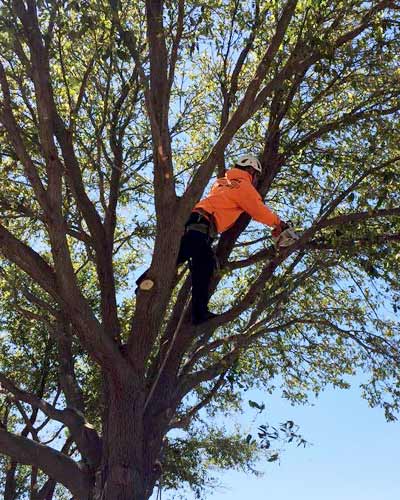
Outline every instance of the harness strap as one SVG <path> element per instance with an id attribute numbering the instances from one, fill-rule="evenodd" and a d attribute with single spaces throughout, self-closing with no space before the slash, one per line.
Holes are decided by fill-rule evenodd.
<path id="1" fill-rule="evenodd" d="M 204 233 L 212 239 L 216 238 L 218 234 L 215 221 L 213 215 L 200 208 L 195 208 L 197 209 L 193 210 L 186 226 L 186 231 L 191 230 L 195 230 Z"/>

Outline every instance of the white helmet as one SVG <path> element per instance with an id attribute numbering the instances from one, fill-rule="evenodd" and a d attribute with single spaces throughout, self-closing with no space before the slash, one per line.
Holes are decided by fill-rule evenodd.
<path id="1" fill-rule="evenodd" d="M 244 167 L 251 167 L 257 171 L 257 172 L 262 173 L 262 169 L 260 161 L 255 157 L 251 155 L 243 155 L 245 156 L 241 156 L 236 162 L 236 166 L 237 165 Z"/>

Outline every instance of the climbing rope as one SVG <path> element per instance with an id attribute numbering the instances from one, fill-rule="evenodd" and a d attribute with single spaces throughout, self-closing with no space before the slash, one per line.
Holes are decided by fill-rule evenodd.
<path id="1" fill-rule="evenodd" d="M 145 411 L 152 397 L 161 375 L 169 358 L 172 348 L 174 344 L 178 333 L 182 324 L 188 306 L 190 301 L 190 293 L 187 298 L 182 312 L 175 330 L 171 341 L 164 359 L 157 374 L 144 405 L 144 411 Z"/>
<path id="2" fill-rule="evenodd" d="M 162 500 L 162 482 L 161 477 L 158 485 L 158 489 L 157 493 L 156 500 Z"/>

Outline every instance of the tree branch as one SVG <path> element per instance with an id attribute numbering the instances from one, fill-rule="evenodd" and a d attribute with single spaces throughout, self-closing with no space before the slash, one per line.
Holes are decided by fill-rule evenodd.
<path id="1" fill-rule="evenodd" d="M 33 407 L 41 410 L 46 415 L 52 419 L 62 423 L 70 429 L 72 436 L 83 456 L 91 465 L 95 467 L 99 464 L 101 453 L 101 444 L 100 439 L 93 427 L 87 422 L 81 413 L 72 408 L 68 408 L 63 410 L 58 410 L 44 400 L 31 393 L 19 389 L 13 382 L 0 372 L 0 384 L 18 400 L 29 404 Z"/>
<path id="2" fill-rule="evenodd" d="M 57 288 L 63 300 L 68 306 L 63 308 L 71 317 L 71 321 L 77 324 L 77 330 L 84 336 L 91 355 L 106 363 L 115 374 L 115 359 L 122 358 L 113 340 L 109 339 L 118 336 L 118 326 L 112 264 L 112 249 L 107 249 L 103 228 L 98 214 L 88 199 L 81 183 L 83 194 L 81 198 L 91 209 L 88 225 L 90 230 L 101 229 L 92 235 L 96 251 L 98 273 L 102 292 L 103 317 L 105 329 L 101 329 L 87 301 L 80 291 L 76 279 L 66 238 L 66 226 L 62 211 L 62 168 L 54 142 L 53 135 L 61 136 L 60 144 L 63 152 L 72 153 L 72 166 L 77 178 L 81 181 L 79 166 L 73 153 L 72 141 L 68 141 L 69 136 L 65 134 L 65 129 L 56 109 L 51 87 L 48 54 L 44 46 L 38 22 L 35 2 L 29 0 L 27 10 L 22 0 L 13 0 L 13 6 L 22 23 L 31 54 L 33 77 L 39 114 L 39 128 L 41 144 L 45 155 L 48 180 L 47 194 L 49 198 L 49 205 L 47 209 L 47 222 L 56 273 Z M 99 348 L 104 356 L 97 357 Z M 108 335 L 108 341 L 104 338 Z"/>
<path id="3" fill-rule="evenodd" d="M 311 241 L 308 246 L 311 250 L 329 250 L 354 249 L 354 247 L 370 247 L 379 244 L 385 243 L 396 242 L 400 241 L 400 234 L 398 233 L 392 234 L 386 233 L 384 234 L 374 235 L 366 237 L 360 237 L 348 239 L 340 239 L 338 242 L 334 243 L 329 242 L 329 240 L 326 241 L 322 238 L 318 240 Z"/>
<path id="4" fill-rule="evenodd" d="M 115 291 L 115 282 L 114 273 L 112 265 L 112 245 L 107 236 L 99 215 L 96 209 L 86 193 L 79 165 L 73 148 L 71 132 L 67 131 L 60 117 L 57 114 L 56 119 L 57 124 L 56 129 L 57 138 L 60 144 L 66 166 L 72 192 L 79 208 L 88 226 L 92 239 L 95 250 L 97 275 L 98 275 L 102 297 L 102 314 L 108 335 L 113 338 L 119 338 L 119 325 L 116 302 Z"/>
<path id="5" fill-rule="evenodd" d="M 119 337 L 119 327 L 116 303 L 114 277 L 112 265 L 112 248 L 105 236 L 104 229 L 99 216 L 92 203 L 89 199 L 84 188 L 79 167 L 74 152 L 71 138 L 57 112 L 51 88 L 48 54 L 43 44 L 34 2 L 29 2 L 26 10 L 22 1 L 14 0 L 13 4 L 22 23 L 31 53 L 32 59 L 32 71 L 37 99 L 39 114 L 39 130 L 42 144 L 47 160 L 48 184 L 48 194 L 51 200 L 51 210 L 48 214 L 49 224 L 49 231 L 59 285 L 71 297 L 78 298 L 79 292 L 76 286 L 74 273 L 65 236 L 65 222 L 61 212 L 61 183 L 63 169 L 59 160 L 53 137 L 54 133 L 60 144 L 67 168 L 72 178 L 73 192 L 90 230 L 96 250 L 96 262 L 102 296 L 102 308 L 105 330 L 110 337 L 115 338 Z"/>
<path id="6" fill-rule="evenodd" d="M 275 83 L 273 79 L 262 89 L 254 100 L 254 110 L 260 108 L 273 89 L 277 87 L 278 82 L 282 83 L 289 75 L 295 72 L 302 72 L 321 59 L 325 58 L 328 54 L 344 45 L 357 37 L 370 26 L 372 17 L 377 13 L 392 5 L 392 0 L 383 0 L 370 9 L 364 16 L 360 24 L 355 28 L 338 37 L 332 44 L 328 43 L 324 46 L 324 51 L 316 50 L 312 52 L 310 56 L 304 58 L 295 54 L 293 58 L 289 58 L 288 62 L 278 75 Z"/>
<path id="7" fill-rule="evenodd" d="M 62 484 L 81 500 L 89 500 L 89 493 L 92 486 L 92 480 L 84 467 L 62 453 L 21 436 L 17 436 L 0 428 L 0 452 L 6 454 L 19 463 L 26 464 L 39 467 L 45 473 Z"/>
<path id="8" fill-rule="evenodd" d="M 225 383 L 225 379 L 226 371 L 220 375 L 218 379 L 206 396 L 197 404 L 189 410 L 188 410 L 186 414 L 182 416 L 178 420 L 171 422 L 169 429 L 178 428 L 186 428 L 190 423 L 194 416 L 203 408 L 210 403 L 219 390 Z"/>
<path id="9" fill-rule="evenodd" d="M 72 334 L 70 326 L 65 318 L 59 318 L 53 328 L 52 333 L 56 340 L 59 359 L 59 374 L 60 384 L 65 396 L 68 407 L 75 409 L 84 415 L 84 396 L 76 378 L 73 355 L 72 352 Z"/>
<path id="10" fill-rule="evenodd" d="M 169 68 L 168 83 L 169 95 L 174 82 L 174 80 L 176 65 L 178 58 L 178 53 L 180 42 L 182 38 L 183 31 L 184 25 L 184 13 L 185 0 L 178 0 L 178 10 L 177 27 L 175 37 L 173 37 L 173 43 L 171 51 L 170 63 Z"/>
<path id="11" fill-rule="evenodd" d="M 24 271 L 58 302 L 76 328 L 84 345 L 94 359 L 116 375 L 121 367 L 120 365 L 123 359 L 116 345 L 109 337 L 104 334 L 102 327 L 97 320 L 86 300 L 77 289 L 77 284 L 73 285 L 73 289 L 60 290 L 53 270 L 40 255 L 13 236 L 4 226 L 0 224 L 0 248 L 4 256 Z M 116 365 L 118 358 L 120 362 Z"/>
<path id="12" fill-rule="evenodd" d="M 45 189 L 39 176 L 36 168 L 31 158 L 27 152 L 21 136 L 21 131 L 17 124 L 16 120 L 13 113 L 9 86 L 4 68 L 0 60 L 0 82 L 4 98 L 2 104 L 0 111 L 0 119 L 6 130 L 10 141 L 13 146 L 18 158 L 24 167 L 25 172 L 28 179 L 42 208 L 47 212 L 49 208 L 47 194 Z"/>
<path id="13" fill-rule="evenodd" d="M 363 120 L 370 119 L 374 116 L 383 116 L 386 114 L 392 114 L 400 109 L 400 104 L 384 110 L 380 109 L 369 109 L 357 112 L 350 112 L 335 120 L 321 126 L 316 130 L 307 134 L 305 137 L 301 138 L 292 145 L 289 152 L 292 154 L 304 148 L 305 146 L 327 134 L 336 130 L 345 125 L 351 125 Z"/>
<path id="14" fill-rule="evenodd" d="M 361 222 L 370 219 L 375 219 L 385 217 L 400 216 L 400 207 L 396 208 L 390 209 L 371 210 L 367 212 L 349 213 L 330 218 L 319 224 L 319 229 L 335 226 L 344 226 L 347 224 L 354 222 Z M 224 269 L 231 270 L 243 268 L 257 263 L 261 261 L 271 259 L 274 255 L 276 251 L 274 246 L 270 246 L 262 250 L 245 259 L 237 261 L 229 261 L 224 267 Z M 323 238 L 319 238 L 308 243 L 302 248 L 307 249 L 326 249 L 333 248 L 333 246 L 323 242 Z M 397 235 L 381 235 L 382 241 L 387 240 L 395 241 Z M 364 243 L 371 240 L 367 238 L 358 238 L 355 240 L 348 240 L 348 242 L 353 241 Z"/>
<path id="15" fill-rule="evenodd" d="M 323 222 L 319 224 L 319 228 L 329 227 L 337 225 L 343 225 L 354 222 L 361 222 L 370 219 L 375 219 L 385 217 L 400 216 L 400 207 L 389 209 L 373 209 L 367 212 L 348 213 L 327 219 Z"/>
<path id="16" fill-rule="evenodd" d="M 57 289 L 56 278 L 53 268 L 37 253 L 25 244 L 16 238 L 0 223 L 0 248 L 4 256 L 9 260 L 14 263 L 25 272 L 47 292 L 51 296 L 56 300 L 60 302 L 60 296 Z"/>

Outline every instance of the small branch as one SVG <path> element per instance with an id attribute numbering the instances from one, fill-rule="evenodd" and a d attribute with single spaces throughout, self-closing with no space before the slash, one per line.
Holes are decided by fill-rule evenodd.
<path id="1" fill-rule="evenodd" d="M 41 444 L 46 445 L 52 443 L 61 433 L 65 428 L 64 424 L 63 426 L 62 424 L 60 427 L 53 436 L 49 439 L 45 441 L 42 441 Z"/>
<path id="2" fill-rule="evenodd" d="M 383 243 L 398 242 L 400 241 L 400 234 L 389 234 L 385 234 L 375 235 L 372 237 L 364 237 L 348 239 L 340 239 L 337 243 L 332 243 L 323 240 L 311 242 L 308 246 L 311 250 L 340 250 L 345 248 L 348 249 L 354 249 L 354 247 L 368 247 Z"/>
<path id="3" fill-rule="evenodd" d="M 307 145 L 316 140 L 329 133 L 339 129 L 344 126 L 354 124 L 362 120 L 367 120 L 372 118 L 375 116 L 383 116 L 386 114 L 392 114 L 400 109 L 400 104 L 384 110 L 380 109 L 369 109 L 357 112 L 352 112 L 346 113 L 341 117 L 323 125 L 316 130 L 308 134 L 296 142 L 290 149 L 291 154 L 301 150 Z"/>
<path id="4" fill-rule="evenodd" d="M 224 265 L 224 270 L 234 270 L 246 267 L 260 262 L 265 260 L 269 260 L 273 258 L 276 253 L 276 249 L 273 245 L 260 251 L 247 258 L 236 261 L 231 261 Z"/>
<path id="5" fill-rule="evenodd" d="M 339 48 L 357 37 L 371 25 L 371 20 L 375 14 L 392 5 L 392 0 L 383 0 L 370 9 L 364 16 L 360 24 L 355 28 L 347 32 L 343 35 L 337 38 L 332 44 L 326 43 L 326 47 L 324 48 L 324 52 L 317 50 L 313 51 L 309 56 L 305 58 L 301 55 L 293 54 L 288 62 L 277 76 L 276 81 L 272 80 L 260 91 L 254 101 L 254 109 L 259 109 L 271 93 L 271 91 L 279 85 L 292 74 L 296 72 L 300 73 L 305 71 L 319 60 L 325 58 L 327 54 Z"/>
<path id="6" fill-rule="evenodd" d="M 37 432 L 37 431 L 34 427 L 30 419 L 26 413 L 22 405 L 18 399 L 15 400 L 15 405 L 17 406 L 18 410 L 23 418 L 24 421 L 27 429 L 31 434 L 34 441 L 39 442 L 40 442 Z"/>
<path id="7" fill-rule="evenodd" d="M 330 227 L 336 225 L 340 225 L 340 226 L 354 222 L 361 222 L 370 219 L 374 219 L 384 217 L 400 216 L 400 207 L 389 209 L 385 209 L 371 210 L 366 212 L 350 213 L 345 214 L 325 220 L 322 224 L 320 222 L 319 226 L 321 229 L 325 227 Z"/>
<path id="8" fill-rule="evenodd" d="M 71 126 L 74 130 L 75 126 L 74 120 L 78 116 L 79 112 L 85 93 L 90 74 L 93 68 L 96 58 L 98 55 L 97 51 L 91 58 L 83 76 L 79 91 L 78 97 L 75 105 L 72 110 L 72 121 Z"/>
<path id="9" fill-rule="evenodd" d="M 226 371 L 220 375 L 218 379 L 212 388 L 206 396 L 197 404 L 178 420 L 171 422 L 169 429 L 178 428 L 186 428 L 190 423 L 195 415 L 203 408 L 208 405 L 217 393 L 220 388 L 226 383 L 225 379 Z"/>
<path id="10" fill-rule="evenodd" d="M 329 216 L 348 195 L 353 192 L 356 187 L 357 187 L 369 176 L 383 170 L 384 168 L 393 164 L 400 161 L 400 155 L 384 162 L 375 167 L 372 167 L 367 170 L 357 179 L 344 191 L 326 207 L 325 211 L 314 226 L 310 229 L 314 228 L 313 232 L 318 229 L 324 225 Z"/>
<path id="11" fill-rule="evenodd" d="M 30 404 L 32 407 L 40 409 L 43 413 L 51 418 L 67 425 L 71 425 L 72 421 L 74 417 L 71 418 L 69 412 L 64 410 L 59 410 L 54 407 L 42 399 L 33 394 L 20 389 L 9 379 L 4 374 L 0 372 L 0 382 L 1 386 L 13 395 L 18 400 Z M 75 420 L 72 424 L 76 424 Z"/>
<path id="12" fill-rule="evenodd" d="M 59 376 L 60 384 L 64 393 L 68 407 L 76 409 L 83 414 L 85 406 L 84 403 L 84 396 L 76 378 L 74 362 L 72 351 L 72 335 L 71 328 L 66 319 L 67 318 L 59 317 L 52 330 L 52 335 L 56 340 L 59 359 Z"/>
<path id="13" fill-rule="evenodd" d="M 178 0 L 178 14 L 176 34 L 173 38 L 173 43 L 171 53 L 169 69 L 168 82 L 169 93 L 170 92 L 174 81 L 175 70 L 178 57 L 178 53 L 179 47 L 183 32 L 184 24 L 184 10 L 185 0 Z"/>
<path id="14" fill-rule="evenodd" d="M 63 52 L 62 47 L 60 34 L 59 34 L 57 42 L 58 52 L 59 57 L 62 76 L 64 86 L 66 90 L 69 108 L 70 114 L 71 116 L 72 108 L 72 101 L 69 87 L 66 75 Z"/>
<path id="15" fill-rule="evenodd" d="M 266 97 L 255 106 L 255 101 L 256 95 L 266 74 L 269 69 L 276 54 L 283 40 L 290 22 L 294 14 L 297 0 L 288 0 L 284 7 L 275 32 L 265 53 L 256 70 L 253 78 L 247 88 L 244 96 L 237 108 L 230 119 L 227 123 L 205 161 L 202 163 L 194 176 L 192 181 L 181 200 L 182 210 L 185 212 L 189 212 L 203 191 L 219 158 L 222 158 L 222 153 L 229 142 L 237 131 L 255 112 L 263 103 Z M 268 96 L 276 88 L 280 86 L 286 75 L 290 73 L 288 68 L 275 77 L 271 79 L 268 89 Z"/>
<path id="16" fill-rule="evenodd" d="M 156 147 L 162 143 L 162 132 L 156 116 L 155 105 L 153 101 L 149 81 L 145 73 L 141 59 L 140 50 L 138 47 L 138 42 L 132 31 L 128 31 L 123 28 L 116 5 L 112 0 L 109 1 L 113 19 L 113 21 L 117 27 L 121 39 L 130 53 L 138 69 L 139 78 L 144 90 L 145 103 L 148 116 L 150 121 L 152 133 L 153 141 Z"/>
<path id="17" fill-rule="evenodd" d="M 49 206 L 46 192 L 33 161 L 27 152 L 22 138 L 21 131 L 14 116 L 12 108 L 12 104 L 9 86 L 4 68 L 0 60 L 0 82 L 4 98 L 2 102 L 2 105 L 0 113 L 0 119 L 6 130 L 10 141 L 19 159 L 24 167 L 25 172 L 30 184 L 34 190 L 41 207 L 46 211 L 48 211 Z"/>
<path id="18" fill-rule="evenodd" d="M 322 222 L 318 223 L 318 229 L 321 229 L 338 225 L 344 226 L 353 222 L 361 222 L 370 219 L 374 219 L 384 217 L 400 216 L 400 207 L 391 209 L 372 210 L 367 212 L 351 213 L 345 214 L 327 219 Z M 223 269 L 232 270 L 243 268 L 260 262 L 264 260 L 269 260 L 275 255 L 276 251 L 274 245 L 260 251 L 245 259 L 228 262 Z M 374 239 L 360 237 L 352 240 L 343 240 L 340 245 L 350 246 L 352 242 L 361 244 L 374 243 L 388 241 L 397 241 L 397 234 L 384 234 L 376 235 Z M 302 248 L 311 250 L 322 249 L 333 249 L 336 247 L 322 238 L 317 238 L 316 240 L 312 240 L 305 244 Z M 261 241 L 266 238 L 261 238 Z"/>
<path id="19" fill-rule="evenodd" d="M 242 348 L 249 345 L 259 338 L 263 334 L 269 330 L 261 327 L 266 320 L 262 320 L 254 324 L 253 321 L 253 316 L 257 316 L 257 310 L 264 309 L 275 304 L 275 310 L 271 315 L 276 315 L 279 310 L 279 306 L 288 296 L 292 292 L 302 284 L 307 279 L 313 275 L 319 268 L 314 264 L 304 271 L 299 273 L 295 278 L 290 288 L 270 298 L 266 301 L 260 300 L 248 323 L 248 327 L 245 332 L 218 339 L 208 344 L 204 345 L 198 344 L 199 348 L 195 351 L 190 359 L 186 363 L 181 372 L 182 375 L 186 375 L 193 366 L 203 357 L 212 351 L 223 345 L 233 344 Z M 298 262 L 292 263 L 292 269 L 302 259 L 299 255 Z"/>

